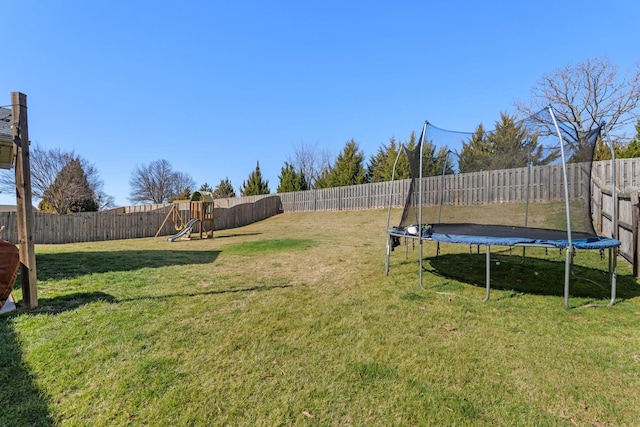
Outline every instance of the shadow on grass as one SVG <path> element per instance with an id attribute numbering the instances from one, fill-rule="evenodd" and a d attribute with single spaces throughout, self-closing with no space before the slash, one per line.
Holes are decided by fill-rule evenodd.
<path id="1" fill-rule="evenodd" d="M 539 295 L 564 296 L 564 285 L 565 265 L 564 261 L 546 259 L 528 256 L 523 264 L 521 256 L 491 253 L 491 288 Z M 426 258 L 432 269 L 431 272 L 443 277 L 485 288 L 486 262 L 486 254 L 447 254 Z M 570 287 L 570 293 L 572 297 L 588 298 L 600 300 L 611 298 L 611 292 L 608 270 L 588 267 L 574 264 Z M 640 295 L 640 286 L 632 275 L 625 275 L 617 274 L 617 300 L 634 298 Z"/>
<path id="2" fill-rule="evenodd" d="M 2 404 L 0 410 L 0 426 L 31 426 L 46 427 L 55 425 L 54 421 L 49 414 L 47 399 L 37 386 L 28 364 L 23 360 L 21 347 L 10 318 L 19 313 L 15 311 L 0 316 L 0 400 Z"/>
<path id="3" fill-rule="evenodd" d="M 76 309 L 83 305 L 101 301 L 112 303 L 116 303 L 118 300 L 109 294 L 97 291 L 98 292 L 80 292 L 61 295 L 51 298 L 39 298 L 38 302 L 38 306 L 35 310 L 28 311 L 20 309 L 21 312 L 32 314 L 43 313 L 59 313 Z"/>
<path id="4" fill-rule="evenodd" d="M 117 302 L 112 296 L 101 292 L 87 292 L 85 293 L 73 293 L 52 298 L 40 298 L 38 308 L 28 311 L 21 308 L 20 302 L 17 303 L 17 310 L 0 315 L 0 401 L 3 405 L 0 409 L 0 426 L 31 426 L 46 427 L 56 425 L 48 410 L 49 403 L 45 395 L 38 387 L 29 367 L 23 358 L 23 352 L 11 318 L 27 314 L 32 316 L 57 314 L 66 311 L 73 310 L 83 305 L 98 301 Z"/>
<path id="5" fill-rule="evenodd" d="M 238 237 L 251 236 L 260 235 L 263 233 L 259 232 L 238 233 L 236 232 L 229 233 L 225 233 L 221 230 L 220 234 L 215 233 L 215 238 L 225 238 Z"/>
<path id="6" fill-rule="evenodd" d="M 57 425 L 48 410 L 49 403 L 47 398 L 38 387 L 29 367 L 24 360 L 19 338 L 15 332 L 11 318 L 25 314 L 34 316 L 43 315 L 54 315 L 67 311 L 73 310 L 83 305 L 101 301 L 114 304 L 136 300 L 196 297 L 206 295 L 260 291 L 290 287 L 291 285 L 261 285 L 242 288 L 215 290 L 200 292 L 118 299 L 108 294 L 101 292 L 86 292 L 72 293 L 51 298 L 39 298 L 39 308 L 29 311 L 19 308 L 15 311 L 0 315 L 0 401 L 3 405 L 0 409 L 0 426 L 27 426 L 47 427 Z"/>
<path id="7" fill-rule="evenodd" d="M 94 252 L 86 251 L 40 254 L 36 254 L 36 260 L 38 280 L 61 279 L 69 279 L 88 274 L 97 273 L 132 271 L 144 268 L 156 268 L 168 266 L 174 266 L 196 264 L 206 264 L 214 262 L 221 251 L 158 250 L 125 250 L 121 251 L 102 251 Z"/>
<path id="8" fill-rule="evenodd" d="M 238 293 L 256 291 L 264 291 L 274 289 L 291 287 L 293 285 L 258 285 L 256 286 L 230 289 L 214 290 L 200 292 L 180 293 L 164 295 L 149 296 L 145 296 L 129 298 L 125 298 L 114 300 L 115 303 L 144 300 L 158 300 L 176 298 L 198 297 L 201 296 L 223 294 Z"/>

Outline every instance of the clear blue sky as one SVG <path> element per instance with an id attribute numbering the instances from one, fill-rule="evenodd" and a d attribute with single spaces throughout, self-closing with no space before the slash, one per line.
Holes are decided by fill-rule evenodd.
<path id="1" fill-rule="evenodd" d="M 624 72 L 640 60 L 638 21 L 640 1 L 628 0 L 606 2 L 541 0 L 534 2 L 492 1 L 269 1 L 155 1 L 115 0 L 107 2 L 83 1 L 0 0 L 3 52 L 0 73 L 0 106 L 9 105 L 12 90 L 27 94 L 30 139 L 41 147 L 73 150 L 98 168 L 106 193 L 115 197 L 116 205 L 129 205 L 129 180 L 135 167 L 165 158 L 175 170 L 190 174 L 199 186 L 205 182 L 214 187 L 227 176 L 237 192 L 259 161 L 263 175 L 275 193 L 281 168 L 302 142 L 328 150 L 335 157 L 352 137 L 368 158 L 393 136 L 404 141 L 427 120 L 439 127 L 472 132 L 480 122 L 491 128 L 502 112 L 512 112 L 515 99 L 527 100 L 533 85 L 545 74 L 592 57 L 606 56 Z M 14 194 L 1 194 L 0 204 L 15 204 Z"/>

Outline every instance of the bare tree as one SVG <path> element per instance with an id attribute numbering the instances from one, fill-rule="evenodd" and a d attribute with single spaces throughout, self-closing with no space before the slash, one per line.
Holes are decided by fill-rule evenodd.
<path id="1" fill-rule="evenodd" d="M 330 168 L 331 162 L 331 155 L 327 149 L 320 150 L 317 143 L 312 145 L 301 142 L 300 145 L 294 148 L 294 154 L 293 159 L 289 159 L 288 163 L 292 165 L 295 170 L 301 171 L 308 182 L 311 188 L 315 187 L 316 182 L 321 175 Z"/>
<path id="2" fill-rule="evenodd" d="M 175 196 L 187 189 L 191 189 L 195 187 L 195 182 L 189 175 L 181 172 L 175 172 L 167 160 L 162 159 L 151 162 L 148 166 L 137 166 L 132 173 L 130 181 L 131 190 L 129 200 L 135 203 L 165 203 L 171 200 Z"/>
<path id="3" fill-rule="evenodd" d="M 105 193 L 105 192 L 101 190 L 96 193 L 96 201 L 98 204 L 98 209 L 101 211 L 110 209 L 116 207 L 115 202 L 115 198 Z"/>
<path id="4" fill-rule="evenodd" d="M 103 188 L 103 183 L 95 166 L 86 160 L 75 154 L 74 151 L 64 151 L 58 148 L 45 149 L 36 144 L 30 148 L 30 161 L 32 194 L 34 198 L 42 200 L 47 192 L 53 185 L 61 171 L 72 161 L 77 160 L 82 168 L 94 196 L 98 202 L 101 209 L 113 207 L 113 197 L 104 193 Z M 15 193 L 15 175 L 12 170 L 8 170 L 0 175 L 0 193 Z"/>
<path id="5" fill-rule="evenodd" d="M 186 173 L 177 171 L 174 174 L 174 188 L 175 194 L 184 193 L 190 195 L 195 190 L 196 184 L 192 177 Z"/>
<path id="6" fill-rule="evenodd" d="M 566 142 L 572 145 L 578 151 L 585 137 L 597 128 L 602 122 L 606 122 L 606 130 L 612 138 L 621 141 L 629 140 L 624 131 L 629 125 L 637 121 L 637 109 L 640 104 L 640 64 L 633 70 L 624 75 L 620 75 L 616 66 L 612 65 L 606 57 L 589 59 L 577 64 L 569 65 L 543 77 L 532 89 L 532 99 L 528 105 L 521 101 L 516 102 L 516 107 L 523 115 L 530 116 L 551 104 L 560 121 L 570 128 L 568 136 L 571 140 Z"/>

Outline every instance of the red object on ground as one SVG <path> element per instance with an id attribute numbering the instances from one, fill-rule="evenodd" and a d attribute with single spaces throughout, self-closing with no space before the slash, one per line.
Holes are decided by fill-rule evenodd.
<path id="1" fill-rule="evenodd" d="M 11 294 L 17 275 L 18 270 L 20 263 L 19 250 L 16 245 L 0 239 L 0 309 L 3 306 Z"/>

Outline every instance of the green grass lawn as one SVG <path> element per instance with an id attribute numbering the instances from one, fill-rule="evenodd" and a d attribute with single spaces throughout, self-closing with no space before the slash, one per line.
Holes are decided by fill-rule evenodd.
<path id="1" fill-rule="evenodd" d="M 186 426 L 231 425 L 252 426 L 303 425 L 337 426 L 500 425 L 633 426 L 640 420 L 640 286 L 623 260 L 619 262 L 618 303 L 610 308 L 605 262 L 596 251 L 580 251 L 576 257 L 576 276 L 571 289 L 573 310 L 563 308 L 564 253 L 528 248 L 526 263 L 520 264 L 520 251 L 494 253 L 492 298 L 483 304 L 485 254 L 463 245 L 441 245 L 441 255 L 435 257 L 435 244 L 425 244 L 424 292 L 418 285 L 417 249 L 400 247 L 392 254 L 390 275 L 384 275 L 386 210 L 285 214 L 242 228 L 215 232 L 215 239 L 168 242 L 163 238 L 77 244 L 36 246 L 40 308 L 32 312 L 15 311 L 0 317 L 0 426 Z"/>

